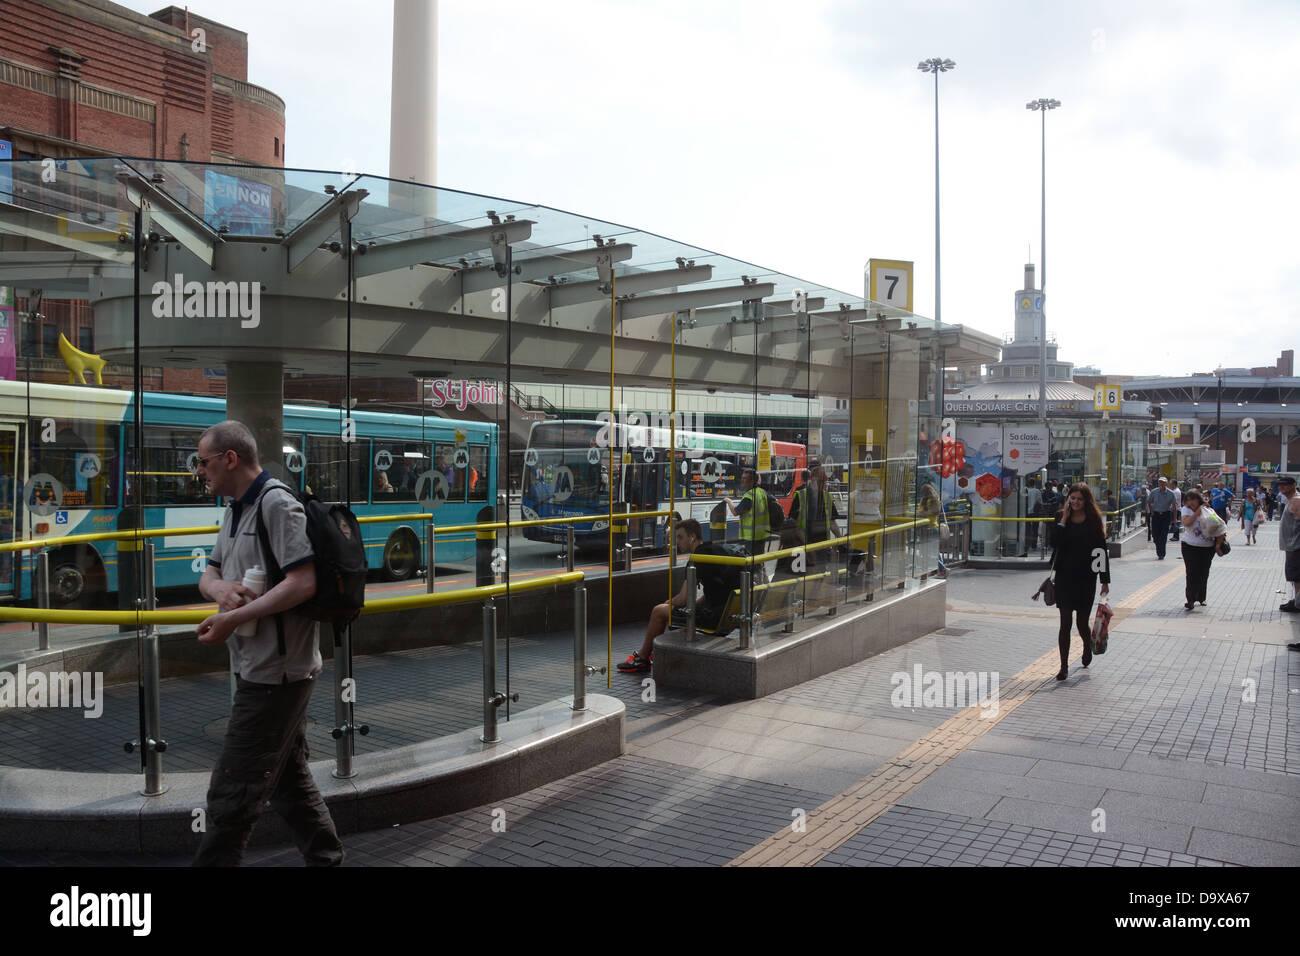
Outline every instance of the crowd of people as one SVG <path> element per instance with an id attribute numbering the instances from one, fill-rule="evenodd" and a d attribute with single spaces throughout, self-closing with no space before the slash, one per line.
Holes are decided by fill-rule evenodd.
<path id="1" fill-rule="evenodd" d="M 1152 485 L 1123 482 L 1118 498 L 1104 487 L 1099 500 L 1085 482 L 1065 487 L 1054 480 L 1026 482 L 1030 515 L 1053 519 L 1047 530 L 1059 616 L 1058 648 L 1062 665 L 1056 679 L 1066 680 L 1073 632 L 1077 630 L 1084 645 L 1082 667 L 1089 667 L 1093 658 L 1090 622 L 1099 593 L 1104 603 L 1109 595 L 1110 575 L 1107 516 L 1127 526 L 1142 517 L 1158 561 L 1166 559 L 1169 541 L 1180 543 L 1185 575 L 1185 610 L 1208 606 L 1209 575 L 1214 558 L 1229 553 L 1227 537 L 1232 517 L 1236 517 L 1246 545 L 1256 545 L 1259 525 L 1280 514 L 1279 547 L 1285 552 L 1284 573 L 1293 595 L 1279 607 L 1285 613 L 1300 613 L 1300 503 L 1294 476 L 1279 476 L 1275 487 L 1248 488 L 1236 516 L 1230 513 L 1235 496 L 1228 484 L 1217 480 L 1208 491 L 1198 482 L 1183 490 L 1176 479 L 1160 475 Z M 822 541 L 839 532 L 840 517 L 827 487 L 824 470 L 814 461 L 780 525 L 781 549 Z M 726 500 L 727 509 L 740 519 L 743 554 L 760 554 L 776 519 L 757 473 L 748 468 L 742 476 L 743 493 L 739 501 Z M 639 673 L 652 669 L 654 639 L 668 629 L 674 609 L 686 606 L 685 585 L 670 601 L 655 608 L 642 645 L 618 667 L 622 672 Z M 737 583 L 723 580 L 726 566 L 705 564 L 698 566 L 706 596 L 697 606 L 697 621 L 716 622 L 722 602 Z M 678 553 L 701 553 L 702 532 L 697 521 L 678 521 Z M 1026 544 L 1035 548 L 1039 531 L 1037 523 L 1031 524 Z M 776 576 L 791 573 L 789 558 L 777 563 Z M 927 486 L 937 507 L 938 496 Z M 1300 652 L 1299 642 L 1287 646 Z M 923 489 L 919 499 L 929 502 Z"/>

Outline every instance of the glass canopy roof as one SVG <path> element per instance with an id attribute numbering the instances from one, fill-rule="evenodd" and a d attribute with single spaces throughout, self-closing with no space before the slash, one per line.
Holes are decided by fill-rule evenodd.
<path id="1" fill-rule="evenodd" d="M 191 215 L 196 226 L 230 241 L 279 240 L 294 233 L 339 196 L 364 196 L 352 221 L 353 239 L 376 248 L 401 240 L 430 237 L 493 224 L 491 216 L 532 222 L 530 239 L 513 245 L 516 265 L 539 256 L 563 258 L 565 252 L 594 249 L 599 241 L 631 244 L 630 257 L 615 263 L 615 277 L 688 264 L 713 267 L 711 279 L 678 287 L 680 291 L 740 285 L 743 279 L 773 284 L 772 300 L 789 300 L 797 288 L 825 301 L 816 311 L 867 310 L 871 318 L 901 318 L 932 329 L 933 321 L 882 303 L 865 303 L 862 296 L 818 285 L 747 262 L 641 230 L 540 205 L 352 173 L 101 157 L 84 159 L 0 162 L 0 201 L 53 215 L 79 233 L 115 233 L 125 240 L 130 234 L 133 209 L 120 179 L 141 179 Z M 485 239 L 478 251 L 435 263 L 453 268 L 490 265 L 492 251 Z M 592 267 L 589 255 L 575 259 L 571 271 L 549 271 L 545 281 L 590 280 Z M 562 260 L 552 270 L 564 270 Z"/>

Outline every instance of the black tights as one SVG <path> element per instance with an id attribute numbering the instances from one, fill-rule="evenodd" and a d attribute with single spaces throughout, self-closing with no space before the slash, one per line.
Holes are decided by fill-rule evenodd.
<path id="1" fill-rule="evenodd" d="M 1089 620 L 1091 607 L 1074 609 L 1058 605 L 1060 617 L 1060 628 L 1058 634 L 1058 643 L 1062 669 L 1067 668 L 1072 636 L 1071 631 L 1071 615 L 1075 615 L 1078 631 L 1084 642 L 1085 651 L 1089 648 L 1090 632 Z"/>

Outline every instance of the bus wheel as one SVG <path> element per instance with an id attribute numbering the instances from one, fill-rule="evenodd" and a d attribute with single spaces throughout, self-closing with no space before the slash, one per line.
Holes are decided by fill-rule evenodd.
<path id="1" fill-rule="evenodd" d="M 103 564 L 98 554 L 91 549 L 79 548 L 65 548 L 51 554 L 50 589 L 51 605 L 56 606 L 66 606 L 81 603 L 94 592 L 102 590 L 106 584 Z"/>
<path id="2" fill-rule="evenodd" d="M 420 553 L 419 543 L 410 531 L 405 529 L 393 533 L 386 544 L 383 552 L 382 571 L 385 579 L 395 581 L 403 581 L 412 578 L 419 567 Z"/>

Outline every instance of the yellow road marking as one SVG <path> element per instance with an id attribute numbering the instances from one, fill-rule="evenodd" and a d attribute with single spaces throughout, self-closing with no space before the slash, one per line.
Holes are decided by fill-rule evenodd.
<path id="1" fill-rule="evenodd" d="M 939 768 L 964 751 L 1055 677 L 1059 667 L 1059 652 L 1054 648 L 1000 685 L 998 713 L 982 718 L 987 709 L 977 704 L 963 710 L 917 740 L 853 786 L 807 814 L 801 833 L 788 826 L 731 861 L 728 866 L 812 866 L 843 844 L 898 803 Z M 1180 566 L 1167 572 L 1115 605 L 1112 625 L 1134 612 L 1185 573 Z M 1017 616 L 1043 617 L 1048 615 L 1013 611 Z M 1081 647 L 1078 655 L 1071 655 L 1071 664 L 1081 656 Z M 956 613 L 981 613 L 961 610 Z"/>

